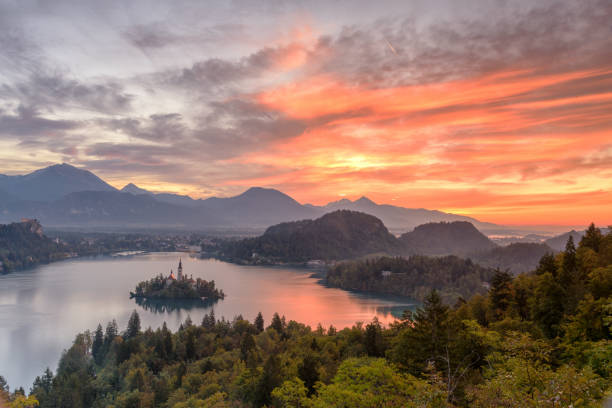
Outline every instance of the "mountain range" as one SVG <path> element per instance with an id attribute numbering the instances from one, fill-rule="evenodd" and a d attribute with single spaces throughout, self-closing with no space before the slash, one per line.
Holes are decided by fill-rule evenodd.
<path id="1" fill-rule="evenodd" d="M 262 229 L 283 222 L 315 218 L 332 211 L 343 209 L 368 213 L 378 218 L 393 231 L 408 231 L 424 223 L 446 221 L 468 221 L 481 230 L 498 226 L 464 216 L 419 208 L 408 208 L 376 203 L 365 197 L 352 201 L 345 199 L 322 206 L 304 205 L 278 190 L 254 187 L 235 197 L 213 197 L 205 199 L 196 199 L 183 195 L 150 192 L 131 183 L 118 190 L 88 170 L 80 169 L 68 164 L 58 164 L 23 175 L 12 176 L 0 175 L 0 222 L 10 222 L 25 218 L 36 218 L 47 226 L 59 227 L 108 228 L 177 228 L 193 230 L 211 228 L 229 228 Z"/>

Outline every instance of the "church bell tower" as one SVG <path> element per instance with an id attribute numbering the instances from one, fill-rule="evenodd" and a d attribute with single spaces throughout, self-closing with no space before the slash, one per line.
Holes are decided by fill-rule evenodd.
<path id="1" fill-rule="evenodd" d="M 182 280 L 183 280 L 183 272 L 182 263 L 182 259 L 180 259 L 179 262 L 178 268 L 177 273 L 178 271 L 178 276 L 177 276 L 179 281 Z"/>

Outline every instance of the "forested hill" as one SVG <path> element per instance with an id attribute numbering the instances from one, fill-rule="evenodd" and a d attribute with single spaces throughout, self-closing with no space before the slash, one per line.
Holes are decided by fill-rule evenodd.
<path id="1" fill-rule="evenodd" d="M 49 370 L 36 379 L 27 398 L 21 391 L 9 393 L 0 376 L 0 397 L 8 395 L 15 407 L 36 406 L 43 408 L 72 407 L 170 407 L 174 408 L 207 407 L 227 408 L 292 407 L 363 407 L 484 408 L 521 407 L 540 408 L 599 407 L 612 386 L 612 232 L 604 235 L 594 227 L 589 229 L 577 247 L 570 241 L 562 253 L 543 257 L 536 273 L 514 276 L 496 271 L 487 293 L 476 295 L 451 307 L 444 304 L 436 291 L 430 292 L 415 312 L 406 311 L 400 320 L 385 328 L 376 320 L 340 330 L 320 327 L 314 328 L 274 315 L 267 328 L 260 314 L 251 322 L 238 315 L 231 321 L 216 319 L 212 312 L 199 323 L 188 318 L 175 334 L 165 327 L 142 330 L 137 312 L 133 314 L 124 332 L 120 333 L 115 321 L 77 336 L 72 346 L 62 355 L 55 374 Z M 393 263 L 381 266 L 397 272 Z"/>
<path id="2" fill-rule="evenodd" d="M 409 254 L 432 255 L 466 255 L 495 248 L 497 245 L 475 228 L 473 224 L 465 221 L 429 223 L 418 226 L 413 231 L 403 234 L 399 239 L 405 248 L 405 253 Z"/>
<path id="3" fill-rule="evenodd" d="M 505 270 L 509 270 L 515 274 L 533 271 L 541 258 L 547 254 L 553 254 L 553 249 L 544 243 L 513 243 L 509 245 L 496 247 L 488 251 L 476 253 L 470 256 L 474 261 L 483 266 Z"/>
<path id="4" fill-rule="evenodd" d="M 0 273 L 6 273 L 16 269 L 20 269 L 35 265 L 39 263 L 44 263 L 66 258 L 68 255 L 68 250 L 64 245 L 59 244 L 47 237 L 43 233 L 42 226 L 35 220 L 27 220 L 22 222 L 0 225 Z"/>
<path id="5" fill-rule="evenodd" d="M 345 289 L 407 296 L 422 301 L 432 289 L 437 289 L 446 303 L 452 304 L 460 298 L 466 299 L 477 293 L 486 293 L 490 282 L 496 270 L 478 265 L 469 260 L 462 259 L 455 256 L 435 257 L 428 257 L 415 255 L 409 258 L 393 257 L 382 257 L 364 260 L 343 262 L 335 265 L 328 270 L 327 277 L 327 282 L 330 286 L 339 287 Z"/>
<path id="6" fill-rule="evenodd" d="M 271 227 L 260 237 L 227 242 L 219 248 L 218 257 L 239 262 L 260 263 L 289 262 L 305 262 L 311 260 L 336 260 L 347 259 L 377 253 L 398 253 L 401 249 L 398 241 L 376 217 L 363 213 L 345 210 L 339 210 L 325 215 L 317 219 L 283 223 Z"/>
<path id="7" fill-rule="evenodd" d="M 491 279 L 495 273 L 493 269 L 480 266 L 467 259 L 462 259 L 452 255 L 438 258 L 414 255 L 409 258 L 391 257 L 382 257 L 357 261 L 342 262 L 331 267 L 327 273 L 327 284 L 344 289 L 407 296 L 417 300 L 422 301 L 432 289 L 436 289 L 446 303 L 452 304 L 460 298 L 466 299 L 477 293 L 486 293 Z"/>

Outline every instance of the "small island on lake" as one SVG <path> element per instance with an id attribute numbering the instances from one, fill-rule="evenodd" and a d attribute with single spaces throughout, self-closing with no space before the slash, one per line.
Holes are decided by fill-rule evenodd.
<path id="1" fill-rule="evenodd" d="M 199 278 L 194 280 L 192 276 L 188 277 L 183 274 L 182 260 L 180 259 L 176 277 L 171 269 L 170 276 L 165 277 L 161 274 L 149 280 L 138 283 L 134 292 L 130 292 L 130 297 L 150 299 L 185 300 L 198 300 L 208 302 L 224 299 L 225 295 L 223 291 L 216 288 L 214 280 L 209 281 Z"/>

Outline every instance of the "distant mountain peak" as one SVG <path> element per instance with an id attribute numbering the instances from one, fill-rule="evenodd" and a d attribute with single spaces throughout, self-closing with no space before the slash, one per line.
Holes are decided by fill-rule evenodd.
<path id="1" fill-rule="evenodd" d="M 139 187 L 132 183 L 130 183 L 126 185 L 119 191 L 129 193 L 137 195 L 142 194 L 151 194 L 150 192 L 146 190 Z"/>
<path id="2" fill-rule="evenodd" d="M 354 203 L 364 205 L 377 205 L 376 203 L 371 200 L 368 197 L 364 196 L 363 196 L 358 199 L 354 201 Z"/>
<path id="3" fill-rule="evenodd" d="M 24 200 L 47 202 L 56 200 L 70 193 L 80 191 L 115 191 L 116 189 L 86 169 L 82 169 L 66 163 L 61 163 L 42 168 L 25 175 L 3 177 L 0 181 L 0 189 L 17 198 Z"/>
<path id="4" fill-rule="evenodd" d="M 293 201 L 296 201 L 286 194 L 278 190 L 272 188 L 256 187 L 251 187 L 240 195 L 233 197 L 234 198 L 260 198 L 262 199 L 274 197 L 278 198 L 279 197 Z"/>

